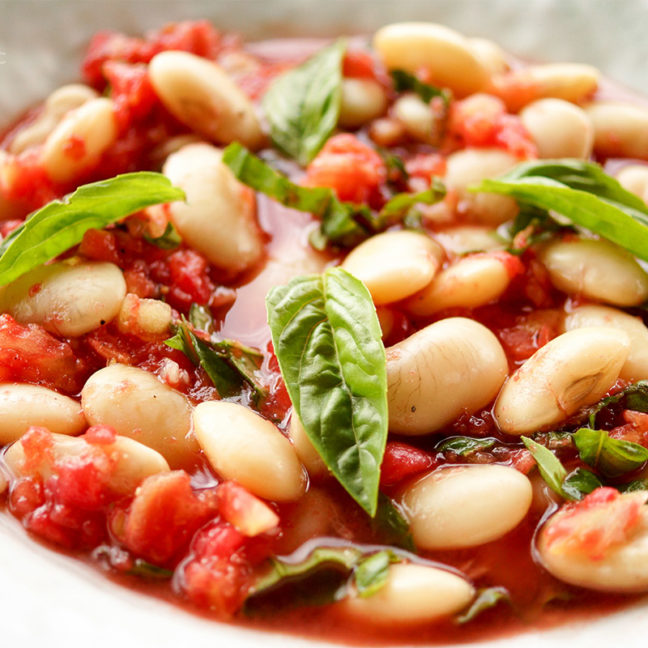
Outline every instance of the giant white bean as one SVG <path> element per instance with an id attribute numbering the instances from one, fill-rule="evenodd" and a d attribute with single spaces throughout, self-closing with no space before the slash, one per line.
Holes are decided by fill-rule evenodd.
<path id="1" fill-rule="evenodd" d="M 473 53 L 485 68 L 492 75 L 503 73 L 509 69 L 509 65 L 506 54 L 502 48 L 496 43 L 490 40 L 482 38 L 469 38 L 468 43 L 469 47 Z"/>
<path id="2" fill-rule="evenodd" d="M 616 543 L 611 532 L 612 544 L 601 553 L 593 556 L 578 546 L 578 536 L 575 544 L 570 544 L 568 535 L 571 528 L 576 535 L 581 531 L 577 518 L 571 517 L 571 523 L 556 536 L 552 537 L 552 533 L 558 525 L 565 525 L 566 516 L 572 511 L 572 506 L 564 506 L 546 522 L 539 535 L 537 544 L 538 554 L 543 565 L 551 574 L 560 580 L 576 586 L 602 591 L 626 593 L 641 592 L 648 590 L 648 508 L 646 504 L 648 497 L 647 490 L 624 494 L 610 505 L 610 510 L 593 510 L 593 525 L 607 524 L 607 519 L 611 525 L 628 518 L 615 515 L 614 507 L 631 505 L 635 503 L 639 505 L 639 522 L 629 533 L 625 533 Z M 588 520 L 584 519 L 580 522 L 587 528 Z M 586 516 L 586 512 L 579 515 Z"/>
<path id="3" fill-rule="evenodd" d="M 497 539 L 516 527 L 527 514 L 532 500 L 532 487 L 528 478 L 514 468 L 494 464 L 472 465 L 446 467 L 433 471 L 406 488 L 400 499 L 417 548 L 430 550 L 466 548 L 479 545 Z"/>
<path id="4" fill-rule="evenodd" d="M 468 148 L 448 156 L 445 179 L 446 183 L 449 188 L 457 191 L 469 216 L 479 223 L 495 226 L 514 218 L 518 211 L 517 203 L 511 197 L 485 193 L 473 193 L 466 190 L 470 187 L 478 184 L 481 180 L 495 177 L 509 170 L 518 164 L 518 159 L 509 153 L 499 149 L 486 149 Z"/>
<path id="5" fill-rule="evenodd" d="M 49 331 L 64 336 L 80 336 L 99 327 L 117 316 L 126 293 L 126 285 L 122 272 L 116 265 L 105 262 L 74 262 L 64 261 L 38 267 L 0 289 L 0 310 L 7 312 L 20 322 L 39 324 Z"/>
<path id="6" fill-rule="evenodd" d="M 597 402 L 616 381 L 629 353 L 630 343 L 627 335 L 620 329 L 604 327 L 593 327 L 572 330 L 555 338 L 535 352 L 515 373 L 506 383 L 500 392 L 493 411 L 496 422 L 501 430 L 508 434 L 525 434 L 561 423 L 580 408 Z"/>
<path id="7" fill-rule="evenodd" d="M 114 463 L 108 484 L 112 491 L 120 495 L 132 495 L 138 486 L 149 476 L 163 472 L 169 471 L 169 466 L 163 456 L 151 448 L 129 438 L 117 435 L 113 444 L 98 446 Z M 52 462 L 80 456 L 93 450 L 93 446 L 82 438 L 65 436 L 60 434 L 52 434 L 51 461 L 46 460 L 37 467 L 37 472 L 45 480 L 52 474 Z M 23 444 L 19 441 L 9 447 L 4 457 L 6 464 L 14 475 L 19 476 L 23 475 L 24 451 Z"/>
<path id="8" fill-rule="evenodd" d="M 504 249 L 504 243 L 495 230 L 485 227 L 468 225 L 447 228 L 439 230 L 435 232 L 435 238 L 449 255 L 463 255 L 468 253 Z"/>
<path id="9" fill-rule="evenodd" d="M 510 283 L 511 277 L 504 261 L 496 255 L 478 254 L 462 258 L 440 272 L 429 285 L 406 301 L 404 309 L 418 316 L 429 315 L 444 309 L 457 307 L 474 308 L 487 304 L 496 299 L 504 292 Z"/>
<path id="10" fill-rule="evenodd" d="M 0 446 L 18 440 L 32 426 L 42 426 L 54 433 L 70 435 L 80 434 L 86 426 L 85 418 L 78 402 L 45 387 L 28 384 L 14 383 L 0 385 Z"/>
<path id="11" fill-rule="evenodd" d="M 214 470 L 224 478 L 235 480 L 255 495 L 274 501 L 290 501 L 299 499 L 304 493 L 307 485 L 306 473 L 291 443 L 274 425 L 251 410 L 239 404 L 222 401 L 211 401 L 199 404 L 193 411 L 193 421 L 196 437 Z"/>
<path id="12" fill-rule="evenodd" d="M 222 152 L 206 143 L 186 145 L 167 159 L 163 171 L 173 184 L 183 189 L 186 195 L 186 202 L 171 203 L 170 212 L 173 222 L 186 243 L 203 253 L 213 264 L 236 273 L 248 268 L 259 260 L 263 252 L 263 244 L 259 227 L 256 221 L 256 208 L 254 194 L 235 179 L 231 171 L 222 161 Z"/>
<path id="13" fill-rule="evenodd" d="M 632 164 L 622 168 L 615 177 L 623 188 L 633 193 L 639 197 L 645 202 L 648 201 L 648 165 Z"/>
<path id="14" fill-rule="evenodd" d="M 536 101 L 526 106 L 520 114 L 520 119 L 532 138 L 537 147 L 539 158 L 589 158 L 592 152 L 594 137 L 594 131 L 593 126 L 587 114 L 580 108 L 569 102 L 559 99 L 548 98 Z"/>
<path id="15" fill-rule="evenodd" d="M 96 372 L 88 379 L 81 393 L 83 407 L 86 418 L 91 425 L 108 425 L 114 428 L 118 434 L 132 438 L 156 450 L 165 457 L 172 467 L 182 467 L 192 462 L 199 447 L 191 431 L 191 408 L 186 398 L 145 370 L 120 364 L 113 364 Z"/>
<path id="16" fill-rule="evenodd" d="M 416 624 L 452 615 L 460 611 L 468 605 L 475 594 L 475 590 L 466 579 L 453 572 L 429 565 L 408 563 L 397 563 L 389 566 L 386 583 L 372 596 L 363 597 L 352 591 L 340 605 L 347 614 L 362 621 L 384 625 Z"/>
<path id="17" fill-rule="evenodd" d="M 464 411 L 472 413 L 485 406 L 495 397 L 508 373 L 507 359 L 499 342 L 492 332 L 478 322 L 464 318 L 448 318 L 428 326 L 395 345 L 387 349 L 389 427 L 392 432 L 415 435 L 431 433 L 452 421 Z"/>
<path id="18" fill-rule="evenodd" d="M 379 234 L 368 239 L 353 249 L 343 262 L 342 267 L 362 281 L 370 292 L 375 304 L 379 305 L 399 301 L 413 294 L 431 282 L 439 267 L 444 253 L 439 245 L 427 235 L 405 230 Z"/>
<path id="19" fill-rule="evenodd" d="M 623 157 L 643 159 L 648 159 L 648 107 L 613 101 L 595 101 L 584 108 L 593 124 L 594 130 L 594 149 L 597 154 L 607 157 Z"/>
<path id="20" fill-rule="evenodd" d="M 306 469 L 311 478 L 323 477 L 329 474 L 328 468 L 308 437 L 301 421 L 295 411 L 292 412 L 288 431 L 288 435 L 294 447 L 296 454 Z"/>
<path id="21" fill-rule="evenodd" d="M 567 314 L 564 323 L 564 331 L 594 326 L 603 326 L 618 329 L 626 333 L 630 341 L 630 352 L 620 372 L 620 378 L 632 382 L 643 380 L 648 380 L 648 330 L 640 317 L 636 317 L 622 311 L 609 307 L 594 305 L 586 305 L 575 308 Z"/>
<path id="22" fill-rule="evenodd" d="M 631 254 L 619 247 L 605 240 L 584 239 L 566 239 L 552 242 L 540 249 L 538 254 L 539 258 L 548 270 L 551 281 L 558 289 L 571 295 L 577 295 L 619 306 L 637 306 L 648 298 L 648 274 L 644 271 Z"/>
<path id="23" fill-rule="evenodd" d="M 392 110 L 394 116 L 402 125 L 409 136 L 414 139 L 428 144 L 437 142 L 439 133 L 432 109 L 430 105 L 422 100 L 418 95 L 409 93 L 401 95 L 394 103 Z"/>
<path id="24" fill-rule="evenodd" d="M 214 62 L 187 52 L 167 51 L 155 55 L 149 65 L 149 78 L 163 104 L 180 121 L 205 137 L 217 143 L 226 144 L 238 140 L 250 149 L 261 147 L 264 137 L 253 104 L 222 68 Z"/>
<path id="25" fill-rule="evenodd" d="M 48 136 L 43 145 L 40 158 L 43 167 L 50 178 L 56 182 L 64 183 L 70 182 L 96 164 L 102 155 L 117 139 L 117 128 L 112 100 L 105 98 L 96 98 L 88 101 L 65 116 Z"/>
<path id="26" fill-rule="evenodd" d="M 484 89 L 489 83 L 489 72 L 474 52 L 468 40 L 456 31 L 438 24 L 422 22 L 393 23 L 382 28 L 374 35 L 373 46 L 385 64 L 390 69 L 403 69 L 415 74 L 419 69 L 424 68 L 432 81 L 437 85 L 449 88 L 458 96 L 465 96 Z"/>
<path id="27" fill-rule="evenodd" d="M 342 90 L 339 119 L 339 125 L 345 128 L 357 128 L 370 121 L 384 114 L 387 106 L 387 99 L 384 88 L 377 82 L 371 79 L 344 78 L 342 84 Z"/>

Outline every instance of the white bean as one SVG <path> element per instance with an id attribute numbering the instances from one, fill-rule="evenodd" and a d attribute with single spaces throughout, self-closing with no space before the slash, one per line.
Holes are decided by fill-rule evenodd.
<path id="1" fill-rule="evenodd" d="M 128 333 L 147 340 L 156 340 L 168 335 L 172 318 L 172 310 L 170 305 L 157 299 L 143 299 L 132 293 L 128 293 L 124 299 L 118 317 L 118 327 L 121 332 Z"/>
<path id="2" fill-rule="evenodd" d="M 475 590 L 466 579 L 450 571 L 427 565 L 408 563 L 398 563 L 389 565 L 386 584 L 375 593 L 367 597 L 361 597 L 354 591 L 340 605 L 348 615 L 363 622 L 384 625 L 416 624 L 452 615 L 466 607 L 474 596 Z"/>
<path id="3" fill-rule="evenodd" d="M 82 84 L 69 84 L 61 87 L 54 91 L 46 100 L 42 110 L 38 115 L 35 120 L 20 130 L 12 140 L 9 148 L 10 152 L 17 155 L 29 148 L 43 143 L 48 136 L 67 113 L 79 107 L 88 101 L 98 96 L 95 90 Z"/>
<path id="4" fill-rule="evenodd" d="M 170 203 L 170 214 L 174 224 L 185 242 L 204 254 L 213 264 L 236 273 L 249 267 L 258 261 L 263 253 L 263 244 L 260 231 L 256 221 L 256 208 L 254 194 L 236 180 L 230 170 L 222 161 L 222 151 L 203 143 L 184 146 L 166 160 L 163 171 L 173 184 L 183 189 L 187 198 L 186 202 Z"/>
<path id="5" fill-rule="evenodd" d="M 193 420 L 196 437 L 214 470 L 224 478 L 235 480 L 257 496 L 276 501 L 290 501 L 299 499 L 304 493 L 307 485 L 306 474 L 291 443 L 273 424 L 242 405 L 223 401 L 202 402 L 194 409 Z"/>
<path id="6" fill-rule="evenodd" d="M 631 254 L 619 247 L 605 240 L 584 239 L 570 239 L 551 242 L 539 250 L 538 257 L 548 270 L 551 281 L 560 290 L 571 295 L 577 295 L 619 306 L 637 306 L 648 298 L 648 274 L 644 271 Z"/>
<path id="7" fill-rule="evenodd" d="M 63 261 L 36 268 L 4 287 L 0 291 L 0 310 L 7 312 L 20 322 L 39 324 L 49 331 L 60 335 L 73 337 L 82 335 L 97 328 L 117 316 L 126 293 L 126 285 L 122 272 L 116 265 L 105 262 L 73 262 Z"/>
<path id="8" fill-rule="evenodd" d="M 1 465 L 0 468 L 0 496 L 4 494 L 8 487 L 8 481 L 2 470 Z"/>
<path id="9" fill-rule="evenodd" d="M 344 128 L 357 128 L 372 120 L 384 114 L 387 106 L 387 98 L 383 87 L 377 82 L 371 79 L 344 78 L 342 84 L 342 92 L 339 119 L 339 125 Z"/>
<path id="10" fill-rule="evenodd" d="M 214 62 L 187 52 L 167 51 L 155 55 L 149 65 L 149 75 L 151 82 L 162 102 L 175 117 L 195 131 L 214 142 L 225 144 L 238 140 L 249 148 L 256 149 L 262 145 L 264 138 L 253 104 L 228 75 Z"/>
<path id="11" fill-rule="evenodd" d="M 95 447 L 106 453 L 114 464 L 108 484 L 110 489 L 118 495 L 132 495 L 143 480 L 152 475 L 169 471 L 168 463 L 158 452 L 132 439 L 117 435 L 113 444 L 94 446 L 86 442 L 83 438 L 52 434 L 52 445 L 51 462 L 76 457 L 92 451 Z M 4 456 L 6 464 L 14 475 L 19 476 L 23 474 L 24 450 L 22 443 L 18 441 L 9 447 Z M 37 467 L 37 471 L 44 480 L 52 474 L 53 464 L 45 460 Z"/>
<path id="12" fill-rule="evenodd" d="M 631 164 L 622 168 L 620 172 L 616 175 L 616 178 L 623 188 L 630 192 L 635 194 L 646 202 L 648 199 L 648 165 Z"/>
<path id="13" fill-rule="evenodd" d="M 480 465 L 470 465 L 447 467 L 432 471 L 405 490 L 400 499 L 417 548 L 430 550 L 466 548 L 479 545 L 499 538 L 517 526 L 528 512 L 532 499 L 532 487 L 528 478 L 514 468 L 494 464 Z"/>
<path id="14" fill-rule="evenodd" d="M 648 159 L 648 107 L 613 101 L 595 101 L 586 106 L 585 110 L 593 123 L 594 131 L 594 149 L 597 154 L 607 157 L 623 157 L 643 159 Z"/>
<path id="15" fill-rule="evenodd" d="M 501 390 L 493 410 L 496 422 L 501 430 L 508 434 L 525 434 L 561 423 L 580 408 L 597 402 L 616 381 L 629 353 L 630 343 L 628 336 L 620 329 L 604 327 L 592 327 L 572 330 L 557 337 L 538 350 L 518 369 Z"/>
<path id="16" fill-rule="evenodd" d="M 319 478 L 327 476 L 329 472 L 323 460 L 308 437 L 297 414 L 293 410 L 288 431 L 288 435 L 294 447 L 296 454 L 306 469 L 311 478 Z"/>
<path id="17" fill-rule="evenodd" d="M 572 103 L 559 99 L 548 98 L 536 101 L 525 107 L 520 114 L 520 119 L 532 138 L 537 147 L 539 158 L 589 158 L 592 152 L 594 137 L 593 126 L 586 112 Z"/>
<path id="18" fill-rule="evenodd" d="M 430 315 L 441 310 L 454 307 L 475 308 L 489 303 L 497 299 L 510 285 L 511 276 L 504 262 L 496 256 L 485 254 L 478 254 L 462 258 L 440 272 L 427 287 L 411 297 L 404 305 L 405 310 L 419 316 Z"/>
<path id="19" fill-rule="evenodd" d="M 519 163 L 518 159 L 509 153 L 499 149 L 486 149 L 468 148 L 448 156 L 445 180 L 448 187 L 457 191 L 464 204 L 467 214 L 479 223 L 487 225 L 496 226 L 515 217 L 518 211 L 517 203 L 511 197 L 494 194 L 467 192 L 468 188 L 479 183 L 483 179 L 492 178 L 504 173 Z"/>
<path id="20" fill-rule="evenodd" d="M 429 104 L 425 102 L 419 97 L 413 94 L 404 94 L 397 99 L 393 105 L 393 115 L 403 126 L 407 135 L 416 140 L 425 143 L 434 143 L 438 138 L 438 131 L 433 112 Z"/>
<path id="21" fill-rule="evenodd" d="M 86 422 L 80 404 L 73 399 L 41 386 L 14 383 L 0 385 L 0 446 L 18 440 L 32 426 L 42 426 L 55 433 L 71 435 L 79 434 L 86 428 Z"/>
<path id="22" fill-rule="evenodd" d="M 421 68 L 425 69 L 431 81 L 437 85 L 449 88 L 458 96 L 465 96 L 484 89 L 489 81 L 489 72 L 474 53 L 468 40 L 456 31 L 438 24 L 421 22 L 393 23 L 382 28 L 374 35 L 373 46 L 388 69 L 403 69 L 415 74 Z"/>
<path id="23" fill-rule="evenodd" d="M 65 116 L 48 136 L 44 143 L 40 158 L 43 167 L 50 178 L 56 182 L 64 183 L 72 181 L 97 163 L 102 155 L 117 139 L 117 128 L 112 100 L 105 98 L 96 98 L 88 101 Z"/>
<path id="24" fill-rule="evenodd" d="M 439 268 L 443 255 L 441 247 L 427 235 L 403 230 L 404 231 L 386 232 L 373 236 L 354 248 L 342 263 L 342 267 L 362 281 L 370 292 L 375 304 L 388 304 L 408 297 L 429 284 Z"/>
<path id="25" fill-rule="evenodd" d="M 459 226 L 438 230 L 435 234 L 436 239 L 448 254 L 461 256 L 468 253 L 481 252 L 502 249 L 505 247 L 503 240 L 499 237 L 496 231 L 487 227 L 467 225 L 469 226 Z"/>
<path id="26" fill-rule="evenodd" d="M 566 317 L 564 323 L 565 331 L 594 326 L 604 326 L 618 329 L 626 333 L 630 341 L 630 352 L 620 372 L 620 378 L 632 382 L 643 380 L 648 380 L 648 329 L 639 317 L 635 317 L 620 310 L 608 307 L 595 305 L 585 305 L 573 309 Z"/>
<path id="27" fill-rule="evenodd" d="M 464 411 L 472 413 L 485 406 L 494 398 L 508 373 L 507 359 L 499 342 L 492 332 L 475 321 L 464 318 L 448 318 L 428 326 L 387 350 L 388 402 L 390 431 L 403 434 L 419 435 L 434 432 L 452 421 Z"/>
<path id="28" fill-rule="evenodd" d="M 90 425 L 107 425 L 113 427 L 118 434 L 132 438 L 156 450 L 165 457 L 172 467 L 182 467 L 193 461 L 198 450 L 198 445 L 191 431 L 191 408 L 186 398 L 145 370 L 120 364 L 113 364 L 96 372 L 88 379 L 81 393 L 83 410 Z"/>
<path id="29" fill-rule="evenodd" d="M 482 38 L 469 38 L 468 43 L 469 47 L 473 53 L 491 75 L 499 74 L 507 71 L 509 67 L 506 54 L 502 48 L 497 44 L 490 40 Z"/>
<path id="30" fill-rule="evenodd" d="M 559 524 L 564 524 L 565 514 L 571 511 L 571 506 L 562 508 L 546 522 L 538 538 L 537 549 L 542 565 L 556 578 L 573 585 L 595 590 L 624 593 L 642 592 L 648 590 L 648 507 L 644 504 L 648 499 L 648 491 L 625 493 L 610 506 L 610 510 L 591 511 L 599 517 L 593 520 L 593 524 L 604 525 L 609 518 L 611 525 L 619 522 L 619 515 L 615 516 L 614 507 L 627 505 L 632 499 L 640 505 L 640 519 L 637 527 L 622 540 L 607 548 L 602 555 L 593 556 L 575 546 L 570 546 L 568 536 L 550 539 L 551 531 Z M 579 522 L 577 518 L 573 518 L 574 533 L 581 531 L 578 527 Z M 586 512 L 579 515 L 586 516 Z M 589 522 L 584 520 L 585 526 Z"/>

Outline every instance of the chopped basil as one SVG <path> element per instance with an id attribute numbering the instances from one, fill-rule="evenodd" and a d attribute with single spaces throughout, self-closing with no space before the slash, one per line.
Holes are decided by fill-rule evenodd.
<path id="1" fill-rule="evenodd" d="M 325 187 L 304 187 L 292 182 L 238 143 L 232 143 L 224 150 L 223 161 L 230 169 L 238 180 L 259 192 L 263 193 L 286 207 L 313 214 L 321 220 L 320 228 L 311 238 L 311 244 L 318 249 L 323 249 L 329 244 L 345 247 L 352 247 L 374 233 L 380 231 L 406 217 L 417 203 L 433 204 L 444 197 L 445 189 L 441 182 L 435 179 L 430 188 L 417 194 L 404 193 L 393 196 L 377 215 L 369 207 L 340 201 L 332 189 Z"/>
<path id="2" fill-rule="evenodd" d="M 632 442 L 610 438 L 608 432 L 587 428 L 580 428 L 574 435 L 574 440 L 581 459 L 605 476 L 611 478 L 620 476 L 635 470 L 643 465 L 648 459 L 648 449 L 638 444 Z"/>
<path id="3" fill-rule="evenodd" d="M 429 103 L 434 97 L 440 97 L 447 108 L 452 98 L 452 93 L 447 89 L 443 89 L 420 81 L 417 77 L 402 69 L 396 69 L 390 71 L 394 86 L 394 89 L 397 93 L 409 91 L 413 92 L 419 96 L 424 102 Z"/>
<path id="4" fill-rule="evenodd" d="M 531 245 L 547 240 L 557 232 L 565 228 L 554 220 L 547 211 L 528 205 L 522 205 L 512 224 L 503 226 L 499 231 L 508 242 L 507 252 L 520 256 Z"/>
<path id="5" fill-rule="evenodd" d="M 342 61 L 346 48 L 345 41 L 339 40 L 322 50 L 298 67 L 285 73 L 273 82 L 263 98 L 263 105 L 270 127 L 270 135 L 275 145 L 302 165 L 308 164 L 321 148 L 336 127 L 340 110 L 342 79 Z"/>
<path id="6" fill-rule="evenodd" d="M 591 472 L 582 468 L 578 468 L 564 478 L 562 485 L 562 492 L 567 495 L 569 499 L 579 500 L 597 488 L 603 486 L 598 477 Z"/>
<path id="7" fill-rule="evenodd" d="M 364 284 L 341 268 L 333 268 L 320 275 L 298 277 L 286 285 L 273 288 L 267 296 L 268 319 L 275 351 L 291 400 L 309 438 L 329 469 L 351 496 L 372 516 L 376 514 L 380 470 L 387 434 L 386 362 L 380 327 L 371 297 Z"/>
<path id="8" fill-rule="evenodd" d="M 621 485 L 616 487 L 621 491 L 626 493 L 631 492 L 643 491 L 648 490 L 648 479 L 637 479 L 639 480 L 634 480 L 626 484 Z"/>
<path id="9" fill-rule="evenodd" d="M 377 511 L 372 521 L 372 525 L 382 544 L 394 546 L 413 552 L 416 550 L 412 535 L 409 528 L 409 524 L 395 503 L 389 497 L 382 493 L 379 494 Z"/>
<path id="10" fill-rule="evenodd" d="M 182 239 L 171 221 L 168 223 L 162 235 L 158 237 L 151 237 L 147 235 L 144 235 L 144 239 L 150 243 L 162 249 L 169 250 L 177 248 L 182 243 Z"/>
<path id="11" fill-rule="evenodd" d="M 375 553 L 359 562 L 354 571 L 354 582 L 358 593 L 361 598 L 367 598 L 378 592 L 387 583 L 388 572 L 390 564 L 394 562 L 398 562 L 398 558 L 391 552 L 386 550 Z"/>
<path id="12" fill-rule="evenodd" d="M 507 588 L 500 586 L 496 586 L 478 590 L 475 598 L 466 610 L 455 617 L 456 623 L 462 625 L 473 620 L 483 612 L 496 606 L 501 602 L 505 602 L 510 605 L 511 603 L 511 598 Z"/>
<path id="13" fill-rule="evenodd" d="M 638 197 L 622 188 L 616 180 L 605 173 L 600 166 L 594 163 L 573 159 L 531 161 L 523 163 L 496 179 L 487 179 L 471 189 L 475 191 L 497 193 L 511 196 L 524 205 L 530 205 L 540 209 L 552 210 L 566 217 L 575 224 L 585 228 L 623 247 L 638 257 L 648 261 L 648 206 Z"/>
<path id="14" fill-rule="evenodd" d="M 91 229 L 100 229 L 148 206 L 184 199 L 185 195 L 182 190 L 172 186 L 169 180 L 162 174 L 151 172 L 137 172 L 117 176 L 112 178 L 81 186 L 73 193 L 61 200 L 54 200 L 32 214 L 0 244 L 0 285 L 6 285 L 32 269 L 56 257 L 81 241 L 85 232 Z"/>
<path id="15" fill-rule="evenodd" d="M 166 569 L 150 563 L 142 559 L 136 559 L 132 567 L 128 571 L 127 573 L 143 578 L 153 580 L 167 580 L 171 579 L 173 575 L 173 571 Z"/>
<path id="16" fill-rule="evenodd" d="M 550 450 L 529 438 L 522 435 L 521 439 L 535 460 L 541 475 L 545 482 L 559 495 L 564 496 L 562 486 L 563 482 L 567 475 L 567 471 L 559 460 Z M 568 498 L 573 499 L 570 494 Z"/>
<path id="17" fill-rule="evenodd" d="M 588 426 L 592 428 L 600 427 L 598 421 L 600 416 L 611 411 L 614 408 L 628 409 L 644 413 L 648 413 L 648 381 L 638 381 L 613 395 L 603 399 L 590 410 L 588 422 Z"/>
<path id="18" fill-rule="evenodd" d="M 463 436 L 455 436 L 442 441 L 434 448 L 440 452 L 451 451 L 461 456 L 468 456 L 480 451 L 484 451 L 491 448 L 497 443 L 497 439 L 491 438 L 480 439 Z"/>
<path id="19" fill-rule="evenodd" d="M 211 334 L 214 330 L 214 323 L 212 315 L 208 308 L 203 305 L 192 303 L 190 308 L 188 317 L 189 321 L 194 328 L 195 329 Z"/>
<path id="20" fill-rule="evenodd" d="M 202 367 L 216 388 L 221 397 L 228 397 L 238 394 L 246 382 L 253 389 L 257 398 L 265 396 L 265 389 L 260 383 L 256 375 L 259 361 L 262 357 L 260 352 L 230 340 L 206 341 L 198 337 L 191 329 L 188 322 L 183 319 L 177 326 L 175 334 L 172 338 L 165 340 L 165 344 L 184 353 L 194 365 Z"/>

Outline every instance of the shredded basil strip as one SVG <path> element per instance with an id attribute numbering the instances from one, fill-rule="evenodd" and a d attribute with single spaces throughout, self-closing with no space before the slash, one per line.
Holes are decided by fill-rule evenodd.
<path id="1" fill-rule="evenodd" d="M 648 260 L 648 206 L 638 197 L 627 191 L 613 178 L 606 174 L 598 164 L 574 159 L 532 161 L 523 163 L 496 179 L 486 179 L 470 190 L 510 195 L 522 204 L 546 210 L 553 210 L 566 217 L 574 223 L 619 245 L 643 260 Z"/>
<path id="2" fill-rule="evenodd" d="M 574 433 L 574 440 L 581 459 L 605 476 L 611 478 L 618 477 L 641 467 L 648 459 L 648 449 L 636 443 L 618 439 L 612 439 L 606 431 L 587 428 L 581 428 Z"/>
<path id="3" fill-rule="evenodd" d="M 501 586 L 496 586 L 478 590 L 475 598 L 465 611 L 455 617 L 455 623 L 462 625 L 473 620 L 483 612 L 496 606 L 501 602 L 505 602 L 511 606 L 511 598 L 510 594 L 506 588 Z"/>
<path id="4" fill-rule="evenodd" d="M 337 125 L 340 109 L 342 81 L 342 61 L 346 48 L 346 43 L 341 39 L 316 54 L 301 65 L 278 77 L 270 86 L 263 99 L 263 105 L 270 127 L 270 136 L 276 146 L 304 166 L 310 162 L 327 140 Z"/>
<path id="5" fill-rule="evenodd" d="M 386 442 L 388 424 L 386 362 L 380 327 L 371 297 L 363 283 L 341 268 L 333 268 L 320 275 L 298 277 L 286 285 L 273 288 L 267 296 L 268 317 L 276 356 L 293 405 L 309 438 L 329 469 L 340 483 L 367 513 L 373 517 L 377 509 L 380 468 Z"/>
<path id="6" fill-rule="evenodd" d="M 479 451 L 484 451 L 490 449 L 497 443 L 497 439 L 493 438 L 487 438 L 479 439 L 471 437 L 461 436 L 456 436 L 444 440 L 435 446 L 435 450 L 443 452 L 450 451 L 462 456 L 469 456 Z"/>
<path id="7" fill-rule="evenodd" d="M 386 550 L 375 553 L 359 562 L 355 568 L 353 576 L 358 595 L 362 598 L 367 598 L 377 593 L 387 583 L 389 565 L 400 560 L 393 552 Z"/>
<path id="8" fill-rule="evenodd" d="M 429 189 L 415 194 L 404 193 L 393 196 L 376 215 L 369 207 L 340 201 L 336 196 L 333 190 L 327 187 L 304 187 L 294 183 L 238 143 L 232 143 L 224 150 L 223 161 L 230 169 L 238 180 L 255 190 L 264 194 L 286 207 L 313 214 L 321 220 L 319 231 L 310 239 L 314 247 L 322 249 L 331 243 L 343 247 L 352 247 L 373 234 L 405 218 L 413 207 L 418 203 L 434 204 L 445 196 L 445 186 L 436 178 Z"/>
<path id="9" fill-rule="evenodd" d="M 164 232 L 158 237 L 152 237 L 145 234 L 143 239 L 161 249 L 168 250 L 176 249 L 182 243 L 182 239 L 171 221 L 169 222 L 166 227 Z"/>
<path id="10" fill-rule="evenodd" d="M 582 468 L 578 468 L 564 478 L 562 485 L 562 493 L 566 495 L 569 499 L 578 500 L 582 499 L 584 495 L 586 495 L 603 485 L 599 478 L 591 472 Z"/>
<path id="11" fill-rule="evenodd" d="M 593 407 L 590 411 L 588 419 L 588 426 L 592 428 L 597 428 L 599 419 L 603 414 L 610 412 L 617 408 L 634 410 L 639 412 L 648 413 L 648 381 L 643 380 L 630 385 L 619 392 L 603 399 Z"/>
<path id="12" fill-rule="evenodd" d="M 417 77 L 406 71 L 401 69 L 395 69 L 390 71 L 394 86 L 394 90 L 398 93 L 402 92 L 411 91 L 418 95 L 424 102 L 429 103 L 434 97 L 440 97 L 447 108 L 452 98 L 452 93 L 447 89 L 437 87 L 420 81 Z"/>
<path id="13" fill-rule="evenodd" d="M 383 493 L 379 493 L 377 512 L 372 520 L 372 526 L 374 531 L 378 536 L 381 543 L 401 548 L 414 553 L 416 549 L 413 537 L 410 531 L 409 524 L 401 512 L 399 508 L 388 496 Z"/>
<path id="14" fill-rule="evenodd" d="M 80 242 L 85 232 L 91 229 L 100 229 L 148 206 L 185 199 L 182 189 L 174 187 L 164 175 L 152 172 L 137 172 L 117 176 L 112 178 L 81 186 L 63 200 L 54 200 L 29 216 L 26 221 L 0 243 L 0 285 L 6 285 L 34 268 L 54 258 Z"/>

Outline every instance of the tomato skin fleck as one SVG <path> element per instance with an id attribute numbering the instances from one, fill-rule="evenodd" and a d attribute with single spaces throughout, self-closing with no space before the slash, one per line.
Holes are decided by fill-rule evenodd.
<path id="1" fill-rule="evenodd" d="M 437 463 L 434 457 L 426 452 L 404 443 L 391 441 L 387 443 L 381 468 L 380 487 L 391 487 L 403 481 L 408 478 L 427 470 L 432 469 Z"/>

